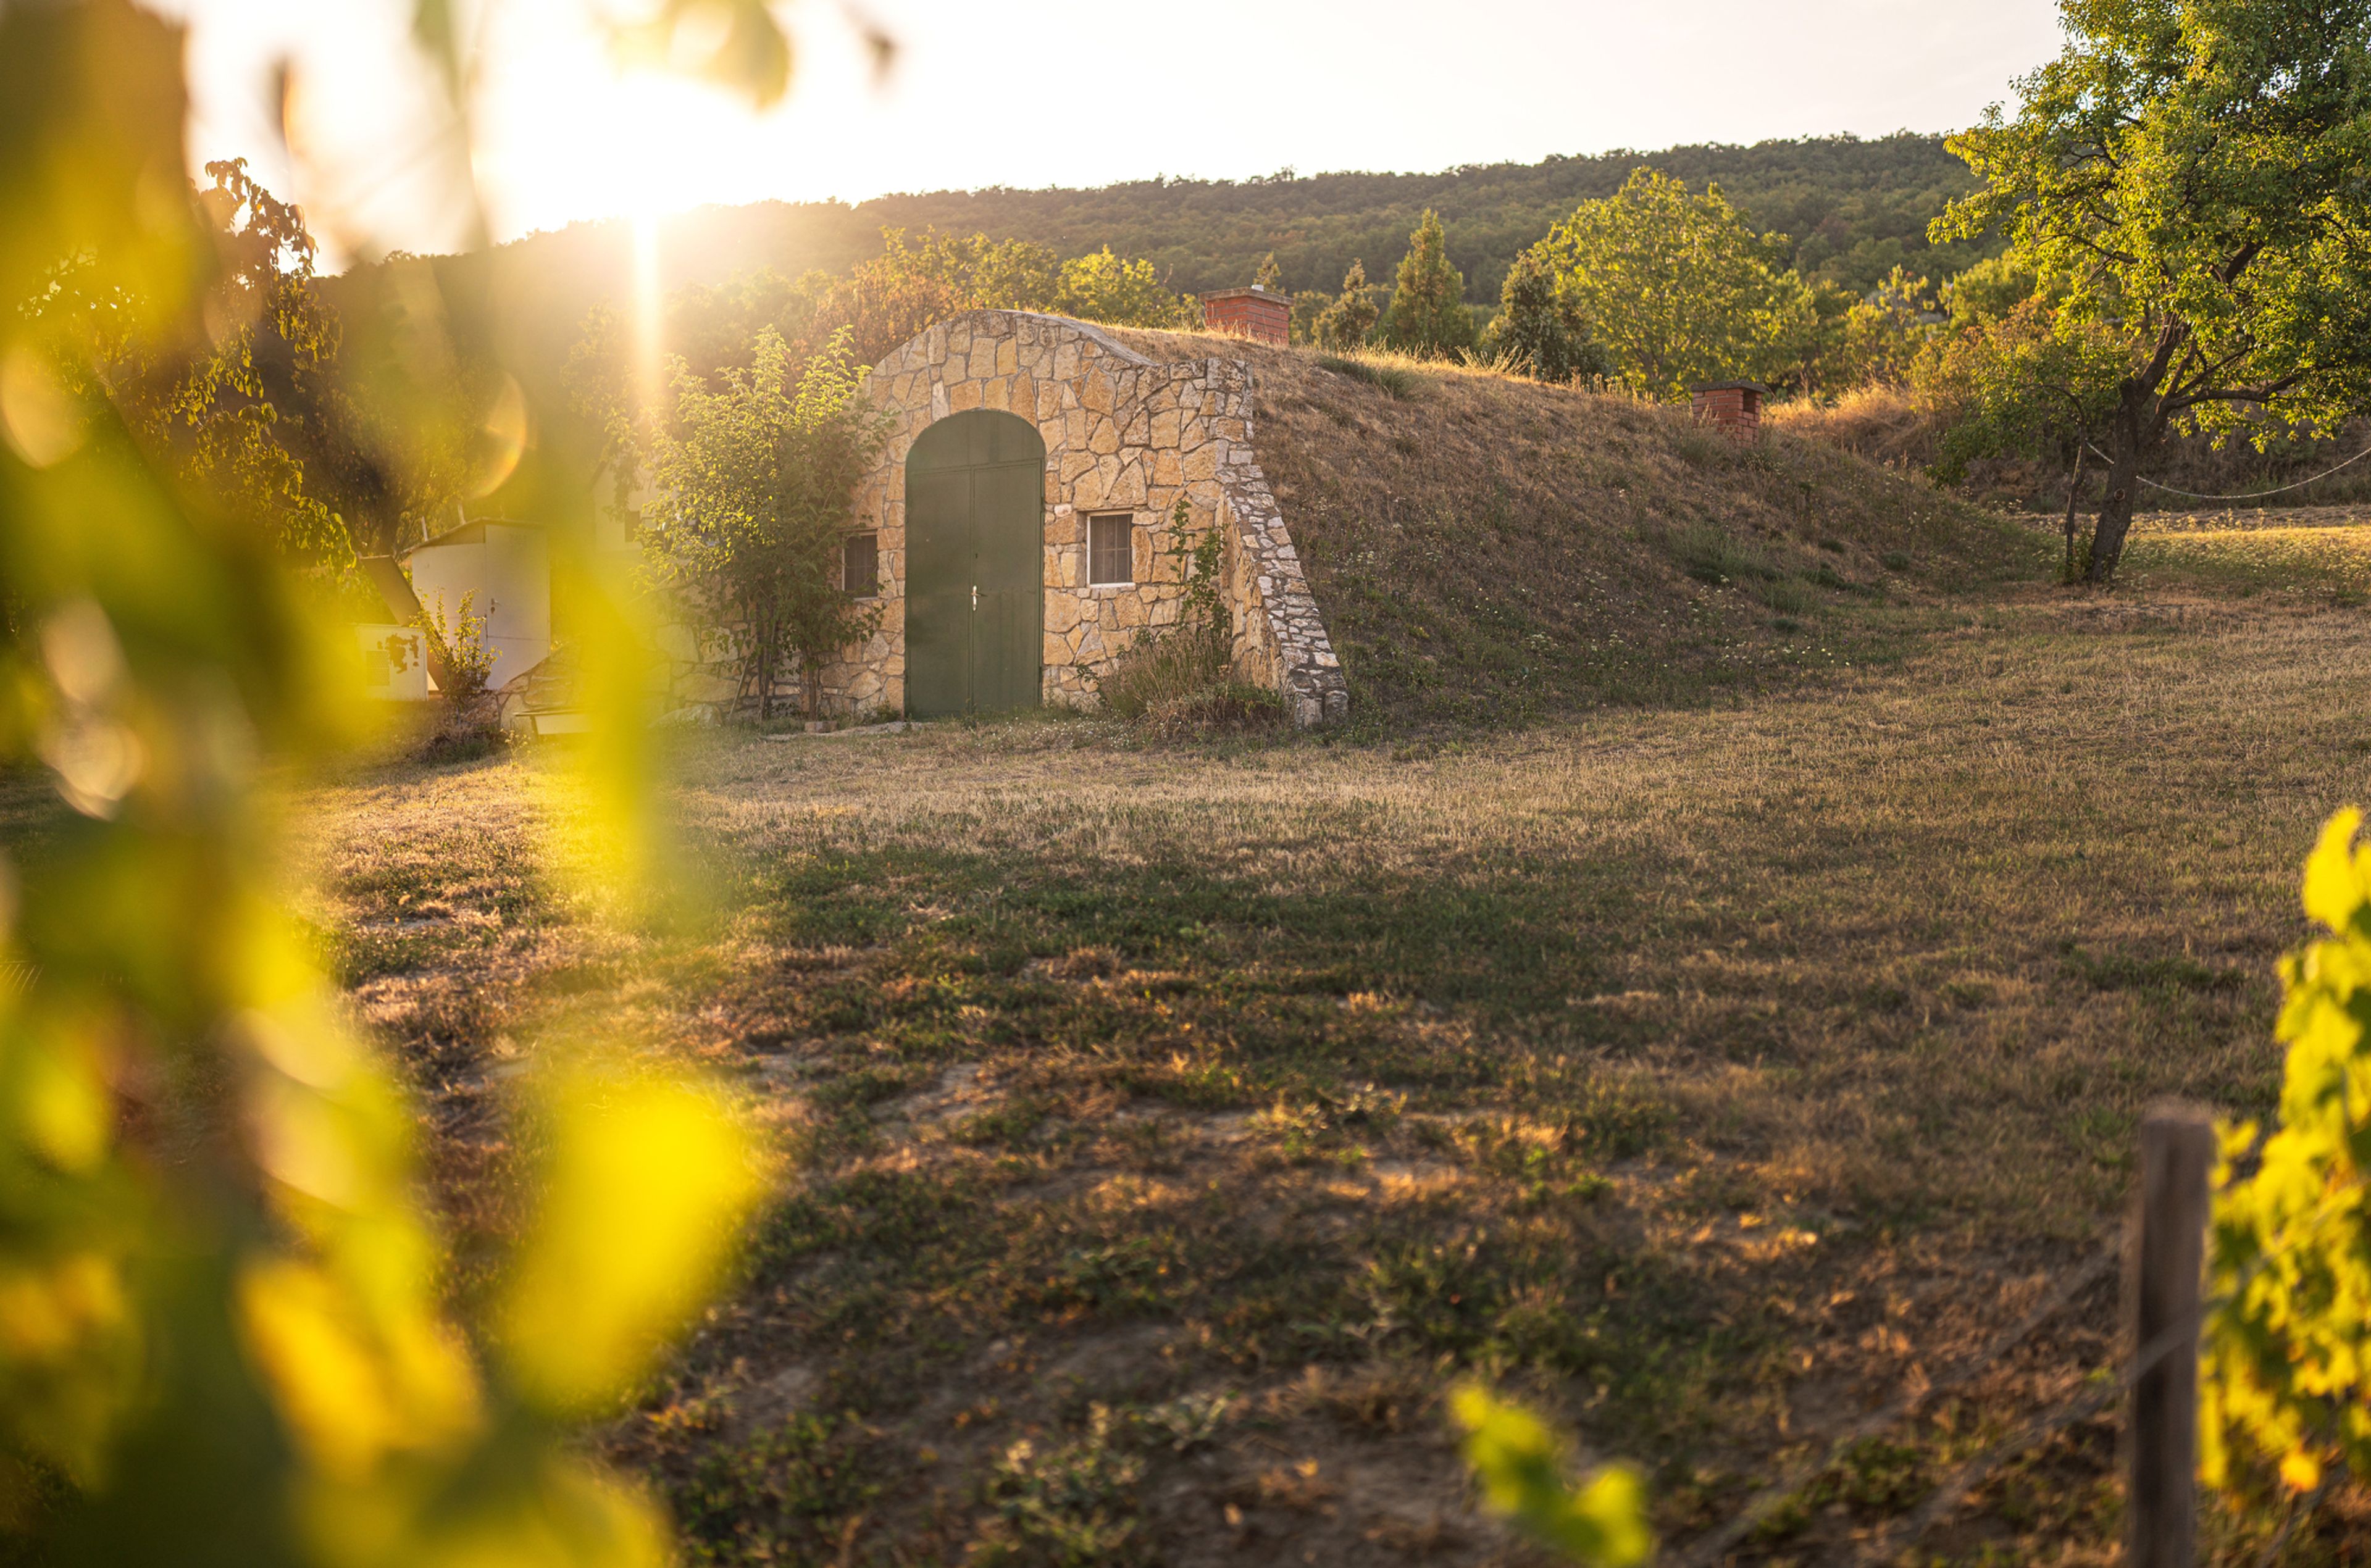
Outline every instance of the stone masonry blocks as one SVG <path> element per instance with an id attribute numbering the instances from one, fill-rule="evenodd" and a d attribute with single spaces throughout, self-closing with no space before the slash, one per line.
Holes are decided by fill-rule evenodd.
<path id="1" fill-rule="evenodd" d="M 1278 691 L 1295 725 L 1317 725 L 1345 714 L 1348 693 L 1288 530 L 1255 456 L 1254 376 L 1244 362 L 1217 358 L 1156 364 L 1088 323 L 1024 312 L 976 311 L 936 325 L 892 353 L 870 373 L 869 393 L 889 417 L 889 441 L 854 498 L 857 524 L 878 533 L 880 628 L 827 670 L 823 688 L 831 709 L 856 715 L 904 705 L 904 463 L 914 440 L 934 421 L 976 407 L 1008 410 L 1033 421 L 1046 444 L 1044 697 L 1047 702 L 1093 705 L 1095 677 L 1140 634 L 1176 623 L 1183 605 L 1170 514 L 1183 496 L 1194 535 L 1213 525 L 1224 528 L 1222 582 L 1235 617 L 1238 674 Z M 1134 581 L 1124 584 L 1089 584 L 1087 513 L 1127 513 L 1135 536 Z"/>

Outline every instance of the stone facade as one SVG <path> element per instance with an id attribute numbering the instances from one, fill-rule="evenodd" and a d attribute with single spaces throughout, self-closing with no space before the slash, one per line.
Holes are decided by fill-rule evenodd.
<path id="1" fill-rule="evenodd" d="M 1187 505 L 1187 548 L 1212 525 L 1223 529 L 1224 590 L 1234 613 L 1238 674 L 1280 693 L 1294 723 L 1307 727 L 1342 715 L 1347 690 L 1275 498 L 1253 455 L 1253 376 L 1243 362 L 1216 358 L 1157 364 L 1088 323 L 1027 312 L 976 311 L 935 326 L 873 367 L 869 393 L 891 419 L 889 442 L 856 496 L 855 525 L 876 536 L 880 630 L 826 674 L 825 694 L 833 711 L 861 713 L 904 707 L 906 543 L 904 523 L 906 458 L 916 438 L 935 421 L 975 408 L 1010 412 L 1034 423 L 1045 444 L 1043 694 L 1045 702 L 1091 707 L 1098 674 L 1136 638 L 1177 621 L 1184 595 L 1170 517 L 1181 496 Z M 1089 517 L 1125 513 L 1131 520 L 1133 582 L 1105 585 L 1089 583 Z"/>

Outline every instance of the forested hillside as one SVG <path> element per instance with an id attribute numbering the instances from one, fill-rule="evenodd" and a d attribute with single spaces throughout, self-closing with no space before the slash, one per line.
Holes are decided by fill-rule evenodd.
<path id="1" fill-rule="evenodd" d="M 1351 259 L 1362 258 L 1373 274 L 1397 260 L 1422 210 L 1437 210 L 1447 227 L 1451 258 L 1466 273 L 1468 299 L 1494 300 L 1511 259 L 1583 200 L 1612 195 L 1641 163 L 1698 187 L 1715 179 L 1756 226 L 1787 234 L 1795 242 L 1794 264 L 1808 277 L 1866 292 L 1898 263 L 1937 277 L 1960 270 L 1983 252 L 1970 246 L 1933 254 L 1925 227 L 1948 199 L 1971 189 L 1967 167 L 1944 149 L 1943 137 L 1903 133 L 1872 142 L 1848 137 L 1768 142 L 1748 147 L 1707 145 L 1463 167 L 1433 174 L 1327 173 L 1301 178 L 1290 171 L 1245 182 L 1152 179 L 1088 190 L 990 190 L 885 197 L 855 210 L 874 225 L 939 227 L 1036 240 L 1070 253 L 1108 245 L 1120 253 L 1151 258 L 1179 290 L 1199 290 L 1248 281 L 1264 253 L 1276 252 L 1288 287 L 1335 289 Z"/>
<path id="2" fill-rule="evenodd" d="M 1705 145 L 1466 167 L 1431 174 L 1279 174 L 1245 182 L 1156 179 L 1092 190 L 954 191 L 883 197 L 862 204 L 769 202 L 700 210 L 668 221 L 660 238 L 660 272 L 667 287 L 712 282 L 765 267 L 792 277 L 815 268 L 837 273 L 879 250 L 884 227 L 927 228 L 1044 243 L 1068 258 L 1108 247 L 1121 255 L 1151 258 L 1170 287 L 1186 292 L 1249 282 L 1263 255 L 1276 253 L 1287 289 L 1336 289 L 1353 257 L 1386 282 L 1423 210 L 1433 208 L 1445 223 L 1449 258 L 1465 273 L 1467 300 L 1493 305 L 1510 260 L 1583 200 L 1609 196 L 1643 163 L 1697 186 L 1717 179 L 1753 225 L 1790 236 L 1796 266 L 1808 277 L 1866 292 L 1899 262 L 1938 280 L 1960 270 L 1990 247 L 1928 247 L 1925 225 L 1970 179 L 1940 137 L 1903 133 L 1878 140 L 1835 137 L 1734 146 Z M 550 391 L 588 310 L 603 298 L 623 303 L 631 289 L 631 246 L 626 223 L 615 220 L 533 236 L 490 252 L 432 261 L 457 337 L 465 343 L 503 340 L 503 360 Z M 327 279 L 332 301 L 347 290 Z"/>

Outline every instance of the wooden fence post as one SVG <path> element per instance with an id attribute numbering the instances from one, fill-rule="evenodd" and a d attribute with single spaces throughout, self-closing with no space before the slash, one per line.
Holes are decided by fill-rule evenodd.
<path id="1" fill-rule="evenodd" d="M 2211 1120 L 2193 1109 L 2167 1107 L 2150 1113 L 2141 1126 L 2141 1184 L 2137 1238 L 2133 1250 L 2134 1355 L 2161 1352 L 2134 1379 L 2130 1414 L 2129 1568 L 2194 1568 L 2196 1421 L 2201 1286 L 2210 1179 L 2215 1147 Z"/>

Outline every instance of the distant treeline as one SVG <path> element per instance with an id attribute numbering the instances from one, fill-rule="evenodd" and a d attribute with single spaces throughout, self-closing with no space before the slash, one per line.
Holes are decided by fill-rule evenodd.
<path id="1" fill-rule="evenodd" d="M 988 190 L 883 197 L 851 210 L 872 230 L 885 225 L 1030 239 L 1072 256 L 1107 246 L 1121 255 L 1151 259 L 1170 287 L 1191 292 L 1249 282 L 1264 255 L 1275 252 L 1287 289 L 1336 289 L 1353 258 L 1379 275 L 1399 258 L 1423 211 L 1435 210 L 1446 228 L 1449 259 L 1464 273 L 1468 300 L 1495 303 L 1512 259 L 1584 200 L 1612 196 L 1637 167 L 1647 164 L 1699 190 L 1715 180 L 1754 228 L 1788 235 L 1801 275 L 1866 294 L 1898 265 L 1939 280 L 1997 250 L 1999 245 L 1930 247 L 1925 228 L 1949 200 L 1973 189 L 1969 168 L 1945 149 L 1943 137 L 1903 133 L 1873 141 L 1846 136 L 1550 158 L 1536 164 L 1469 166 L 1434 174 L 1280 173 L 1247 181 L 1152 179 L 1089 190 Z"/>
<path id="2" fill-rule="evenodd" d="M 1151 260 L 1166 287 L 1186 292 L 1248 282 L 1271 250 L 1289 290 L 1337 290 L 1353 258 L 1382 283 L 1428 207 L 1441 216 L 1449 258 L 1464 274 L 1466 301 L 1492 309 L 1512 259 L 1586 199 L 1612 196 L 1637 166 L 1649 165 L 1698 189 L 1717 180 L 1751 225 L 1789 236 L 1803 277 L 1866 294 L 1897 266 L 1941 281 L 1998 248 L 1997 238 L 1980 246 L 1929 247 L 1925 227 L 1949 199 L 1970 189 L 1972 176 L 1937 136 L 1903 133 L 1875 140 L 1833 137 L 1469 167 L 1431 174 L 1336 173 L 1227 181 L 1154 179 L 1092 190 L 992 190 L 887 196 L 860 204 L 769 202 L 702 209 L 667 221 L 661 239 L 660 268 L 666 286 L 711 285 L 765 268 L 792 279 L 813 269 L 841 275 L 881 251 L 885 227 L 1034 241 L 1068 259 L 1103 249 Z M 504 343 L 503 361 L 556 396 L 559 371 L 596 304 L 626 305 L 633 283 L 629 225 L 621 220 L 576 225 L 470 256 L 430 259 L 459 345 Z M 364 292 L 330 278 L 323 290 L 334 301 Z"/>

